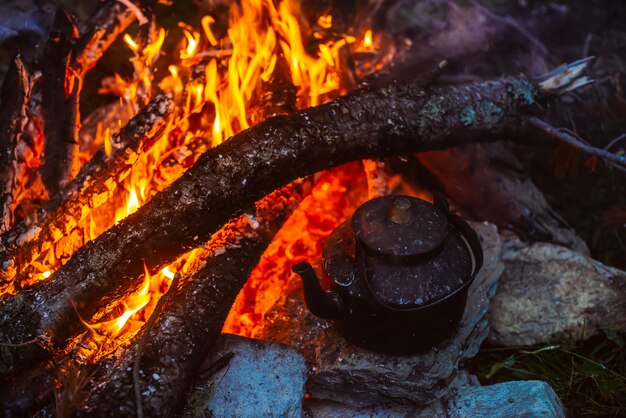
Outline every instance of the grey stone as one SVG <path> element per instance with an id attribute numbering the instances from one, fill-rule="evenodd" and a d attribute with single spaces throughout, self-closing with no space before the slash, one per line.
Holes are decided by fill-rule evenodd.
<path id="1" fill-rule="evenodd" d="M 540 381 L 514 381 L 487 386 L 465 387 L 447 403 L 447 417 L 505 418 L 514 417 L 565 417 L 562 404 L 555 392 L 547 383 Z"/>
<path id="2" fill-rule="evenodd" d="M 290 347 L 280 344 L 249 339 L 237 336 L 224 334 L 219 339 L 215 348 L 205 362 L 210 376 L 197 382 L 194 386 L 185 413 L 185 417 L 226 416 L 249 417 L 300 417 L 302 413 L 302 403 L 305 393 L 304 386 L 306 378 L 305 363 L 303 357 Z"/>
<path id="3" fill-rule="evenodd" d="M 41 12 L 53 12 L 49 6 L 45 8 L 37 4 L 38 2 L 31 0 L 6 0 L 0 3 L 0 43 L 12 38 L 22 35 L 32 35 L 38 38 L 44 36 L 46 27 L 49 22 L 45 15 L 43 17 Z"/>
<path id="4" fill-rule="evenodd" d="M 588 338 L 599 333 L 604 329 L 619 332 L 626 332 L 626 272 L 605 265 L 571 249 L 547 243 L 535 243 L 529 244 L 513 239 L 505 243 L 502 257 L 506 267 L 499 284 L 497 294 L 490 307 L 490 342 L 500 345 L 528 345 L 564 337 L 579 340 Z"/>
<path id="5" fill-rule="evenodd" d="M 547 383 L 540 381 L 515 381 L 486 386 L 463 386 L 451 395 L 451 399 L 437 401 L 425 406 L 419 406 L 407 404 L 381 405 L 365 407 L 355 407 L 328 400 L 307 399 L 304 404 L 305 415 L 314 418 L 356 418 L 379 417 L 425 417 L 468 418 L 472 417 L 481 418 L 485 417 L 496 418 L 525 417 L 565 417 L 562 404 L 555 392 Z"/>
<path id="6" fill-rule="evenodd" d="M 346 342 L 329 323 L 310 314 L 304 303 L 300 281 L 294 280 L 289 291 L 279 300 L 266 317 L 262 328 L 255 334 L 256 338 L 286 343 L 296 348 L 307 360 L 310 372 L 306 388 L 315 399 L 330 399 L 357 407 L 405 401 L 421 403 L 429 403 L 442 397 L 453 388 L 468 383 L 464 372 L 458 373 L 464 361 L 473 357 L 488 334 L 488 325 L 486 316 L 489 300 L 494 294 L 497 281 L 503 270 L 503 265 L 500 260 L 501 245 L 496 227 L 490 224 L 477 223 L 472 225 L 480 236 L 485 254 L 485 265 L 470 289 L 465 313 L 457 333 L 449 340 L 426 352 L 411 356 L 388 356 L 371 352 Z"/>

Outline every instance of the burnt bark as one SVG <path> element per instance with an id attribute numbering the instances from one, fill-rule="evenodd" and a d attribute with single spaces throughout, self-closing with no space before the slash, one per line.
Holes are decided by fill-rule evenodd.
<path id="1" fill-rule="evenodd" d="M 149 385 L 154 387 L 155 373 L 157 390 L 142 400 L 146 416 L 171 416 L 182 409 L 181 404 L 200 365 L 218 336 L 232 304 L 265 249 L 288 217 L 310 190 L 310 184 L 307 180 L 295 182 L 257 202 L 254 220 L 259 224 L 253 226 L 246 216 L 227 223 L 202 249 L 195 253 L 195 269 L 180 279 L 177 286 L 166 294 L 157 319 L 149 328 L 145 325 L 129 346 L 102 359 L 88 386 L 77 392 L 70 383 L 78 375 L 91 369 L 90 351 L 97 352 L 97 344 L 87 333 L 69 354 L 49 365 L 41 364 L 14 379 L 0 395 L 0 413 L 4 416 L 34 415 L 37 411 L 49 405 L 54 391 L 58 391 L 56 408 L 74 414 L 80 399 L 87 398 L 80 413 L 93 416 L 95 407 L 100 416 L 134 415 L 136 403 L 133 394 L 133 366 L 137 353 L 141 350 L 141 392 Z M 142 338 L 147 338 L 145 347 L 140 350 Z M 71 399 L 64 399 L 63 393 L 72 393 Z"/>
<path id="2" fill-rule="evenodd" d="M 79 70 L 82 75 L 95 66 L 104 53 L 120 34 L 134 21 L 136 17 L 134 13 L 124 5 L 116 0 L 106 0 L 96 9 L 90 19 L 82 25 L 81 32 L 83 35 L 77 43 L 73 59 L 73 67 Z"/>
<path id="3" fill-rule="evenodd" d="M 54 195 L 72 179 L 78 170 L 78 140 L 79 118 L 78 101 L 82 80 L 73 70 L 70 64 L 72 49 L 78 38 L 78 29 L 72 18 L 64 10 L 58 10 L 55 16 L 54 23 L 44 50 L 42 61 L 43 86 L 42 92 L 45 141 L 44 161 L 41 171 L 42 179 L 50 196 Z"/>
<path id="4" fill-rule="evenodd" d="M 173 108 L 172 98 L 166 93 L 159 95 L 111 139 L 115 153 L 108 159 L 103 149 L 99 150 L 89 162 L 82 167 L 80 172 L 72 182 L 57 194 L 42 208 L 0 237 L 1 250 L 0 263 L 4 267 L 0 272 L 0 288 L 8 285 L 19 275 L 15 282 L 18 288 L 21 280 L 28 278 L 31 272 L 27 266 L 40 254 L 46 251 L 63 236 L 71 233 L 70 229 L 88 213 L 84 208 L 94 209 L 106 201 L 113 193 L 142 153 L 153 145 L 163 132 L 171 119 Z"/>
<path id="5" fill-rule="evenodd" d="M 540 111 L 537 101 L 540 95 L 531 81 L 522 76 L 461 87 L 428 89 L 414 83 L 396 83 L 379 89 L 365 88 L 326 104 L 290 115 L 271 118 L 238 134 L 202 155 L 196 164 L 166 190 L 158 194 L 145 206 L 78 250 L 49 280 L 6 300 L 1 311 L 0 339 L 15 343 L 36 338 L 42 345 L 33 344 L 18 348 L 2 346 L 1 374 L 11 373 L 38 359 L 48 356 L 79 331 L 82 326 L 77 311 L 84 318 L 88 318 L 140 285 L 144 262 L 153 273 L 186 250 L 207 239 L 231 218 L 239 214 L 261 197 L 299 177 L 358 159 L 377 158 L 450 147 L 473 142 L 494 140 L 517 131 L 524 125 L 525 116 Z"/>
<path id="6" fill-rule="evenodd" d="M 305 181 L 296 183 L 275 192 L 258 202 L 255 216 L 258 226 L 252 226 L 245 216 L 230 222 L 211 239 L 203 265 L 190 276 L 182 278 L 178 285 L 178 290 L 166 301 L 156 322 L 148 331 L 147 342 L 140 358 L 140 380 L 141 400 L 145 416 L 174 416 L 179 414 L 190 385 L 198 369 L 219 335 L 224 322 L 237 295 L 258 262 L 262 254 L 284 222 L 310 189 L 310 184 Z M 91 383 L 87 398 L 77 416 L 92 416 L 96 412 L 101 416 L 134 415 L 137 400 L 133 396 L 133 379 L 132 370 L 138 351 L 138 337 L 130 348 L 105 360 Z"/>
<path id="7" fill-rule="evenodd" d="M 114 0 L 109 0 L 94 12 L 81 36 L 77 25 L 65 11 L 59 9 L 56 14 L 54 24 L 45 47 L 42 60 L 43 84 L 43 108 L 44 132 L 46 137 L 44 162 L 41 171 L 42 179 L 50 196 L 54 195 L 69 183 L 77 173 L 79 169 L 78 155 L 79 147 L 78 133 L 80 128 L 79 98 L 85 73 L 96 65 L 101 56 L 117 37 L 134 20 L 135 15 L 122 4 Z"/>
<path id="8" fill-rule="evenodd" d="M 22 139 L 22 135 L 28 120 L 27 112 L 31 86 L 30 76 L 24 65 L 20 53 L 16 52 L 11 62 L 3 84 L 2 93 L 2 103 L 0 107 L 0 233 L 6 231 L 14 224 L 14 212 L 16 205 L 16 187 L 23 170 L 22 163 L 18 157 L 18 145 Z"/>

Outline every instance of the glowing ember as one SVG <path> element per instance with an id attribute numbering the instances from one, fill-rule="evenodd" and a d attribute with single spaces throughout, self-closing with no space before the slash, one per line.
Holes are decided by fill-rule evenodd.
<path id="1" fill-rule="evenodd" d="M 169 266 L 167 266 L 161 270 L 161 273 L 169 279 L 171 280 L 174 278 L 175 274 L 175 273 L 170 270 Z"/>

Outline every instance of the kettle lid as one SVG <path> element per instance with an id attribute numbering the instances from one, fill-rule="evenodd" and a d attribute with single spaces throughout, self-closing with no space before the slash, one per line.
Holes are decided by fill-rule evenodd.
<path id="1" fill-rule="evenodd" d="M 383 196 L 369 201 L 360 206 L 352 216 L 352 226 L 356 237 L 370 254 L 383 258 L 411 258 L 421 256 L 432 252 L 441 247 L 449 232 L 447 218 L 443 211 L 426 201 L 408 196 Z"/>

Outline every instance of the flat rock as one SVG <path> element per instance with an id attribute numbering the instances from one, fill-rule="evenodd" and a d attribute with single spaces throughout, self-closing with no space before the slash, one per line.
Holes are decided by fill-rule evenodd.
<path id="1" fill-rule="evenodd" d="M 305 415 L 312 418 L 341 418 L 392 417 L 413 417 L 480 418 L 484 417 L 497 418 L 522 417 L 565 417 L 562 404 L 555 392 L 547 383 L 540 381 L 514 381 L 487 386 L 463 386 L 453 393 L 450 399 L 439 401 L 423 407 L 399 404 L 356 408 L 333 401 L 323 400 L 307 399 L 304 404 Z"/>
<path id="2" fill-rule="evenodd" d="M 505 242 L 502 256 L 506 269 L 499 282 L 497 294 L 492 302 L 489 315 L 491 329 L 488 341 L 500 345 L 528 345 L 564 337 L 579 340 L 588 338 L 599 333 L 604 329 L 619 332 L 626 332 L 626 272 L 605 265 L 571 249 L 548 243 L 527 244 L 515 239 Z"/>
<path id="3" fill-rule="evenodd" d="M 447 404 L 447 417 L 490 417 L 494 418 L 523 417 L 565 417 L 562 403 L 550 385 L 542 381 L 513 381 L 489 386 L 463 387 Z"/>
<path id="4" fill-rule="evenodd" d="M 249 339 L 224 333 L 219 339 L 215 348 L 205 362 L 204 371 L 205 378 L 200 378 L 193 387 L 185 413 L 185 417 L 226 416 L 251 417 L 257 416 L 272 417 L 300 417 L 302 413 L 302 403 L 305 393 L 304 387 L 306 378 L 305 362 L 302 356 L 287 345 Z"/>
<path id="5" fill-rule="evenodd" d="M 466 310 L 457 333 L 449 340 L 426 352 L 417 355 L 400 357 L 383 355 L 368 351 L 345 341 L 332 326 L 330 322 L 317 318 L 310 313 L 304 304 L 300 280 L 294 278 L 290 285 L 290 289 L 267 314 L 262 328 L 255 333 L 255 338 L 280 342 L 291 345 L 304 356 L 310 369 L 307 390 L 313 398 L 334 400 L 349 405 L 359 407 L 397 402 L 429 403 L 441 398 L 453 388 L 467 384 L 466 374 L 458 370 L 467 359 L 474 357 L 489 331 L 486 316 L 490 298 L 494 295 L 496 284 L 503 270 L 503 265 L 500 260 L 501 244 L 495 225 L 476 222 L 473 227 L 480 236 L 485 255 L 484 267 L 470 288 Z"/>

